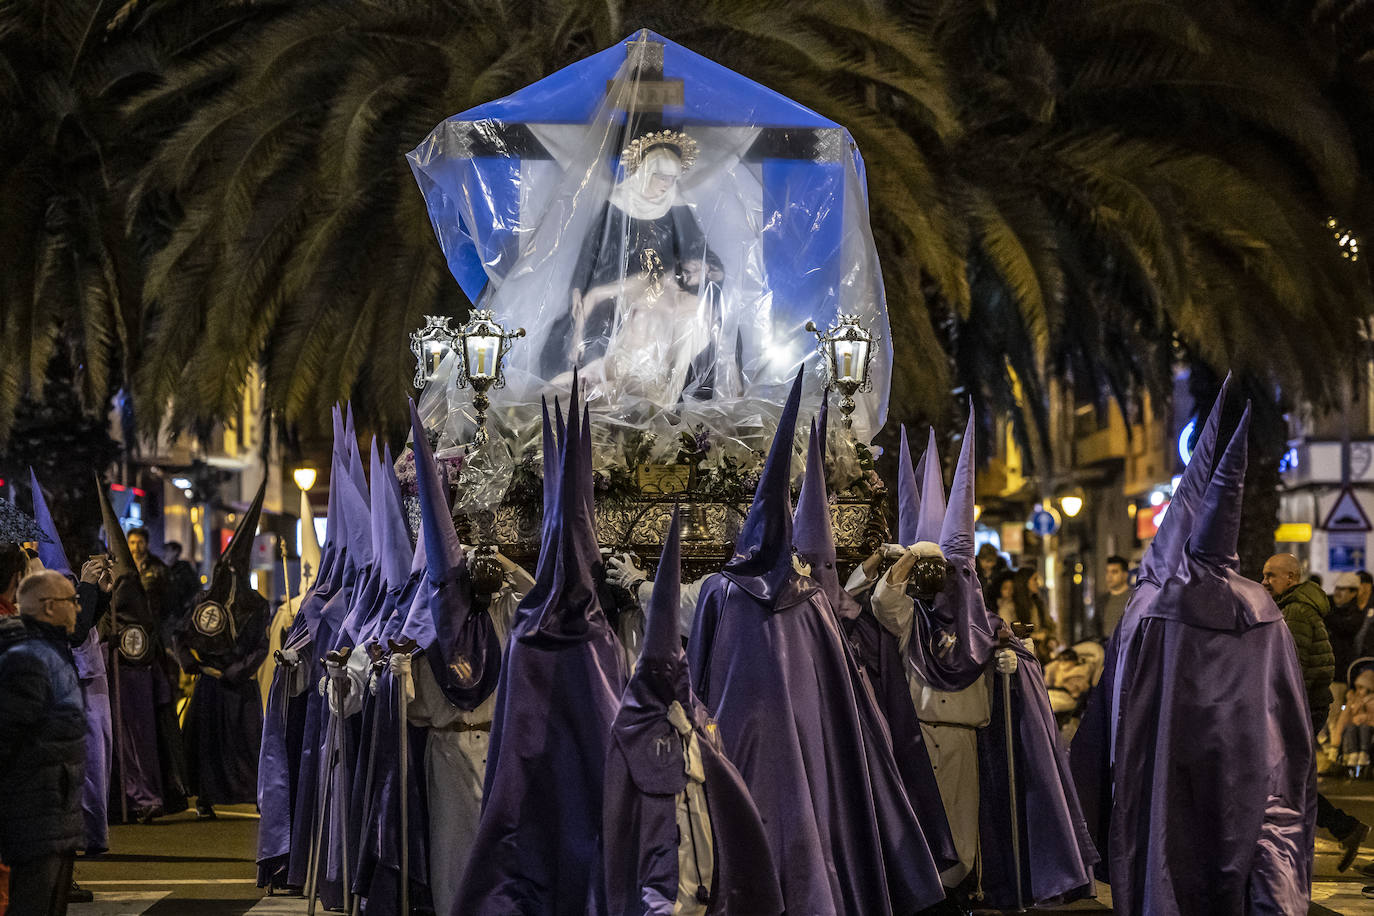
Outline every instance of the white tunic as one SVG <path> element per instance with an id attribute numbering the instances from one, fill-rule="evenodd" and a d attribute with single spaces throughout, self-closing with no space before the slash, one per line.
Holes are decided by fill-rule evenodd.
<path id="1" fill-rule="evenodd" d="M 418 659 L 413 666 L 414 696 L 407 709 L 410 723 L 429 729 L 425 752 L 426 784 L 429 818 L 429 871 L 435 913 L 453 913 L 460 879 L 467 861 L 480 817 L 483 786 L 495 700 L 494 692 L 472 711 L 464 711 L 450 703 L 438 685 L 429 663 Z M 514 614 L 527 584 L 520 581 L 521 593 L 505 588 L 493 598 L 489 610 L 497 638 L 504 650 Z"/>

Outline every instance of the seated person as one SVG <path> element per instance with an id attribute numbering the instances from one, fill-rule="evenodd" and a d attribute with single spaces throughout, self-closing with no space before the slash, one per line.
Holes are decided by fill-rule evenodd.
<path id="1" fill-rule="evenodd" d="M 1065 647 L 1044 667 L 1044 679 L 1048 689 L 1051 707 L 1055 713 L 1070 712 L 1076 709 L 1079 700 L 1091 686 L 1092 674 L 1092 666 L 1085 660 L 1081 659 L 1076 651 L 1071 647 Z"/>
<path id="2" fill-rule="evenodd" d="M 1337 718 L 1333 734 L 1339 737 L 1342 763 L 1348 767 L 1365 767 L 1371 764 L 1370 750 L 1374 740 L 1374 666 L 1367 666 L 1357 675 L 1347 697 L 1347 701 Z"/>

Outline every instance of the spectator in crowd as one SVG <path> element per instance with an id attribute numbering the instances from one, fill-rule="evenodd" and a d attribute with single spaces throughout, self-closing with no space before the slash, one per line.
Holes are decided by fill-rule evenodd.
<path id="1" fill-rule="evenodd" d="M 200 577 L 192 563 L 182 558 L 183 548 L 181 542 L 169 541 L 164 544 L 163 559 L 168 571 L 169 610 L 172 615 L 179 616 L 186 613 L 190 608 L 190 604 L 201 589 Z"/>
<path id="2" fill-rule="evenodd" d="M 1122 617 L 1130 595 L 1129 578 L 1129 563 L 1125 558 L 1118 555 L 1112 555 L 1106 559 L 1104 579 L 1105 590 L 1096 596 L 1094 606 L 1097 622 L 1100 628 L 1099 636 L 1104 639 L 1111 636 Z"/>
<path id="3" fill-rule="evenodd" d="M 976 556 L 976 564 L 980 586 L 985 592 L 985 602 L 988 597 L 987 590 L 1002 572 L 1009 571 L 1009 566 L 1006 560 L 992 544 L 986 542 L 980 546 Z"/>
<path id="4" fill-rule="evenodd" d="M 1024 566 L 1016 570 L 1014 577 L 1013 599 L 1017 622 L 1031 626 L 1036 652 L 1043 663 L 1049 661 L 1050 638 L 1055 635 L 1052 621 L 1047 613 L 1040 592 L 1043 585 L 1043 580 L 1037 568 Z"/>
<path id="5" fill-rule="evenodd" d="M 1340 751 L 1340 762 L 1346 767 L 1367 776 L 1371 764 L 1370 749 L 1374 741 L 1374 665 L 1367 663 L 1354 673 L 1354 681 L 1350 686 L 1347 702 L 1338 714 L 1332 736 L 1338 743 Z"/>
<path id="6" fill-rule="evenodd" d="M 2 544 L 0 548 L 0 617 L 17 615 L 16 596 L 20 581 L 27 571 L 28 558 L 23 548 L 16 544 Z"/>
<path id="7" fill-rule="evenodd" d="M 127 533 L 127 541 L 152 610 L 159 620 L 165 619 L 168 611 L 168 595 L 169 583 L 167 565 L 149 550 L 150 538 L 147 528 L 140 526 L 131 528 Z"/>
<path id="8" fill-rule="evenodd" d="M 1262 572 L 1262 585 L 1276 601 L 1292 634 L 1300 666 L 1303 672 L 1313 730 L 1313 742 L 1326 724 L 1332 699 L 1330 685 L 1333 679 L 1335 662 L 1325 622 L 1329 609 L 1328 597 L 1317 584 L 1302 580 L 1299 561 L 1293 554 L 1277 554 L 1267 559 Z M 1331 804 L 1322 794 L 1318 793 L 1317 826 L 1328 830 L 1341 844 L 1342 856 L 1338 864 L 1339 872 L 1348 869 L 1358 852 L 1360 844 L 1369 832 L 1369 826 Z"/>
<path id="9" fill-rule="evenodd" d="M 1374 609 L 1371 605 L 1371 596 L 1374 596 L 1374 576 L 1364 570 L 1355 573 L 1359 580 L 1359 588 L 1356 598 L 1356 604 L 1365 612 L 1364 620 L 1355 640 L 1355 654 L 1357 658 L 1374 654 Z"/>
<path id="10" fill-rule="evenodd" d="M 84 781 L 86 720 L 81 691 L 69 641 L 76 624 L 77 602 L 74 585 L 59 573 L 44 570 L 22 580 L 17 596 L 20 615 L 0 619 L 0 771 L 5 774 L 0 786 L 0 856 L 10 869 L 9 916 L 47 916 L 66 912 L 75 852 L 83 843 L 82 794 Z"/>
<path id="11" fill-rule="evenodd" d="M 1051 709 L 1056 713 L 1071 711 L 1076 708 L 1078 701 L 1091 687 L 1092 667 L 1086 660 L 1082 659 L 1072 647 L 1063 647 L 1044 668 L 1044 680 L 1049 693 Z"/>
<path id="12" fill-rule="evenodd" d="M 1354 573 L 1345 572 L 1336 577 L 1332 599 L 1332 608 L 1325 620 L 1333 652 L 1335 673 L 1332 685 L 1334 707 L 1338 710 L 1344 702 L 1347 686 L 1345 679 L 1350 665 L 1357 657 L 1357 640 L 1367 612 L 1358 604 L 1359 577 Z M 1337 734 L 1332 736 L 1333 740 L 1340 740 Z"/>
<path id="13" fill-rule="evenodd" d="M 1018 621 L 1017 606 L 1015 596 L 1016 587 L 1015 574 L 1008 569 L 999 573 L 992 579 L 985 595 L 985 603 L 1009 625 Z"/>

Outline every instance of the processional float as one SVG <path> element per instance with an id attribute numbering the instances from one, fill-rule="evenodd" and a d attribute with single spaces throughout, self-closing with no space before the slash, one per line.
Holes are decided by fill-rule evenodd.
<path id="1" fill-rule="evenodd" d="M 423 429 L 447 472 L 453 521 L 463 543 L 477 546 L 469 565 L 476 591 L 499 589 L 503 573 L 495 551 L 532 569 L 541 547 L 541 406 L 566 395 L 575 370 L 579 374 L 593 440 L 598 540 L 604 548 L 658 558 L 676 505 L 681 505 L 681 566 L 686 579 L 718 570 L 729 557 L 794 377 L 802 370 L 802 409 L 815 414 L 832 391 L 842 418 L 825 449 L 837 555 L 857 562 L 883 542 L 885 489 L 875 473 L 869 443 L 886 419 L 892 358 L 882 280 L 869 222 L 864 163 L 847 129 L 652 32 L 642 32 L 506 97 L 463 112 L 439 124 L 408 157 L 448 265 L 473 307 L 460 327 L 439 315 L 411 335 Z M 329 659 L 328 739 L 318 778 L 308 866 L 311 908 L 328 850 L 324 821 L 340 804 L 337 750 L 347 649 Z M 397 464 L 413 536 L 420 528 L 409 455 Z M 402 802 L 400 902 L 411 905 L 405 806 Z M 363 653 L 379 671 L 386 651 L 379 642 Z M 401 792 L 405 793 L 406 728 L 400 728 Z M 407 662 L 415 647 L 389 643 Z M 350 900 L 345 846 L 343 905 Z M 805 439 L 794 443 L 794 460 L 805 454 Z"/>

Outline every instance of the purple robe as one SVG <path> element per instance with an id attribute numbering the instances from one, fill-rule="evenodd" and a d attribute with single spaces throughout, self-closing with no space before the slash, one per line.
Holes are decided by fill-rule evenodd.
<path id="1" fill-rule="evenodd" d="M 304 734 L 308 691 L 294 693 L 294 689 L 303 679 L 300 672 L 285 664 L 278 664 L 274 670 L 265 711 L 259 757 L 257 803 L 260 814 L 257 853 L 259 887 L 284 887 L 287 881 L 286 869 L 291 849 L 292 819 L 296 806 L 302 739 Z M 299 613 L 283 640 L 283 650 L 300 651 L 300 665 L 306 665 L 311 645 L 305 619 Z"/>
<path id="2" fill-rule="evenodd" d="M 781 608 L 761 601 L 722 574 L 703 585 L 689 646 L 691 680 L 717 723 L 723 747 L 742 775 L 764 819 L 788 912 L 862 914 L 909 913 L 944 899 L 937 866 L 904 793 L 890 746 L 874 746 L 880 716 L 860 691 L 834 615 L 818 589 L 810 589 L 799 602 Z"/>
<path id="3" fill-rule="evenodd" d="M 121 664 L 117 675 L 111 675 L 111 694 L 116 692 L 115 684 L 117 676 L 117 697 L 112 696 L 112 701 L 118 701 L 120 715 L 114 731 L 114 739 L 118 744 L 113 760 L 114 771 L 118 771 L 118 782 L 112 777 L 110 784 L 110 810 L 119 812 L 121 804 L 119 793 L 123 790 L 131 817 L 135 811 L 158 809 L 163 805 L 163 776 L 158 747 L 158 726 L 155 710 L 159 685 L 165 690 L 159 669 Z M 111 668 L 120 660 L 109 658 L 116 650 L 107 648 L 107 666 Z"/>
<path id="4" fill-rule="evenodd" d="M 1119 913 L 1197 914 L 1255 912 L 1307 912 L 1314 844 L 1316 795 L 1315 762 L 1303 681 L 1290 634 L 1273 602 L 1271 612 L 1225 630 L 1174 616 L 1144 617 L 1126 650 L 1134 660 L 1124 691 L 1116 767 L 1116 800 L 1110 835 L 1114 906 Z"/>
<path id="5" fill-rule="evenodd" d="M 784 409 L 749 512 L 725 570 L 707 580 L 700 593 L 688 650 L 691 684 L 718 723 L 723 748 L 742 775 L 765 822 L 788 913 L 907 914 L 944 899 L 937 866 L 901 782 L 886 727 L 846 648 L 836 614 L 816 580 L 798 575 L 793 566 L 794 531 L 789 492 L 792 446 L 803 378 L 799 370 Z"/>
<path id="6" fill-rule="evenodd" d="M 82 645 L 73 650 L 87 715 L 86 748 L 86 767 L 83 786 L 84 851 L 88 856 L 101 854 L 108 849 L 108 815 L 109 789 L 113 750 L 112 717 L 108 682 L 97 631 L 92 627 Z"/>
<path id="7" fill-rule="evenodd" d="M 512 913 L 580 916 L 605 910 L 594 901 L 601 884 L 600 842 L 605 767 L 612 723 L 626 682 L 622 650 L 597 599 L 595 577 L 600 564 L 593 519 L 589 419 L 581 411 L 575 379 L 567 435 L 562 445 L 557 507 L 544 548 L 554 556 L 541 564 L 542 582 L 522 601 L 500 669 L 480 823 L 451 916 L 507 916 Z"/>
<path id="8" fill-rule="evenodd" d="M 1061 904 L 1094 894 L 1091 868 L 1099 858 L 1084 821 L 1039 664 L 1024 646 L 1014 645 L 1019 665 L 1011 680 L 1012 713 L 1017 784 L 1023 900 L 1029 905 Z M 1016 904 L 1015 870 L 1010 839 L 1010 812 L 1002 674 L 993 674 L 990 725 L 978 731 L 980 856 L 983 903 L 994 908 L 1013 909 Z"/>
<path id="9" fill-rule="evenodd" d="M 812 424 L 806 470 L 794 519 L 793 545 L 799 555 L 811 565 L 811 576 L 819 585 L 837 618 L 852 656 L 856 690 L 861 696 L 861 710 L 877 709 L 881 716 L 870 718 L 870 744 L 882 733 L 881 741 L 890 744 L 907 799 L 918 819 L 938 868 L 942 871 L 959 861 L 928 751 L 911 700 L 901 653 L 896 640 L 863 605 L 840 586 L 824 468 L 824 445 L 826 441 L 828 411 L 824 405 L 816 422 Z"/>
<path id="10" fill-rule="evenodd" d="M 296 655 L 297 665 L 278 664 L 274 670 L 264 721 L 258 772 L 258 805 L 260 813 L 257 860 L 259 886 L 304 886 L 314 799 L 318 714 L 315 686 L 319 676 L 318 649 L 330 641 L 321 612 L 342 584 L 342 519 L 338 510 L 344 436 L 341 413 L 337 407 L 332 410 L 334 439 L 325 538 L 318 570 L 298 609 L 294 620 L 283 641 L 282 652 Z"/>
<path id="11" fill-rule="evenodd" d="M 1012 736 L 1016 770 L 1023 901 L 1031 905 L 1066 902 L 1093 895 L 1092 867 L 1099 858 L 1084 821 L 1039 664 L 1020 642 L 1008 641 L 1019 660 L 1016 672 L 1010 676 Z M 973 537 L 975 417 L 970 414 L 938 539 L 949 566 L 943 589 L 932 602 L 914 601 L 913 635 L 908 643 L 908 658 L 915 673 L 938 690 L 965 690 L 988 672 L 999 644 L 1000 619 L 987 609 L 976 573 Z M 982 902 L 1000 908 L 1015 907 L 1018 899 L 1012 853 L 1004 675 L 992 673 L 990 725 L 978 731 L 979 808 Z M 932 447 L 925 456 L 929 484 L 941 491 L 938 454 Z M 922 510 L 930 502 L 922 493 Z"/>
<path id="12" fill-rule="evenodd" d="M 375 695 L 370 696 L 364 708 L 364 729 L 370 736 L 370 773 L 359 775 L 359 782 L 370 776 L 364 788 L 364 836 L 352 889 L 366 898 L 366 912 L 375 916 L 399 914 L 401 853 L 400 848 L 401 805 L 407 805 L 408 859 L 410 880 L 408 893 L 411 906 L 425 909 L 430 906 L 428 862 L 428 820 L 423 796 L 426 729 L 413 726 L 400 718 L 398 705 L 402 682 L 388 665 L 377 674 Z M 408 729 L 408 767 L 405 798 L 400 794 L 400 731 L 402 727 Z"/>
<path id="13" fill-rule="evenodd" d="M 1314 744 L 1302 674 L 1292 638 L 1276 604 L 1260 585 L 1238 575 L 1235 553 L 1248 440 L 1248 407 L 1216 468 L 1189 532 L 1178 564 L 1126 636 L 1121 657 L 1130 659 L 1129 667 L 1118 669 L 1119 722 L 1116 737 L 1109 847 L 1114 907 L 1123 914 L 1306 913 L 1312 872 L 1317 796 Z"/>
<path id="14" fill-rule="evenodd" d="M 739 773 L 726 757 L 704 707 L 691 690 L 677 622 L 680 593 L 680 542 L 678 517 L 675 511 L 658 569 L 658 583 L 646 613 L 645 637 L 639 663 L 625 691 L 613 725 L 613 738 L 606 764 L 603 823 L 605 898 L 609 916 L 673 916 L 686 877 L 689 887 L 693 876 L 680 873 L 685 854 L 690 854 L 689 869 L 695 870 L 696 902 L 709 902 L 708 914 L 748 913 L 757 916 L 773 916 L 782 912 L 782 900 L 768 840 L 758 812 Z M 689 741 L 701 758 L 699 774 L 686 749 Z M 679 801 L 686 815 L 686 831 L 679 819 Z M 688 783 L 700 781 L 700 792 Z M 705 812 L 692 810 L 704 802 Z"/>
<path id="15" fill-rule="evenodd" d="M 942 872 L 959 861 L 928 750 L 912 700 L 902 655 L 897 638 L 883 627 L 867 607 L 856 616 L 840 620 L 843 632 L 863 679 L 864 689 L 870 691 L 887 727 L 895 758 L 907 796 L 929 842 L 937 866 Z"/>

